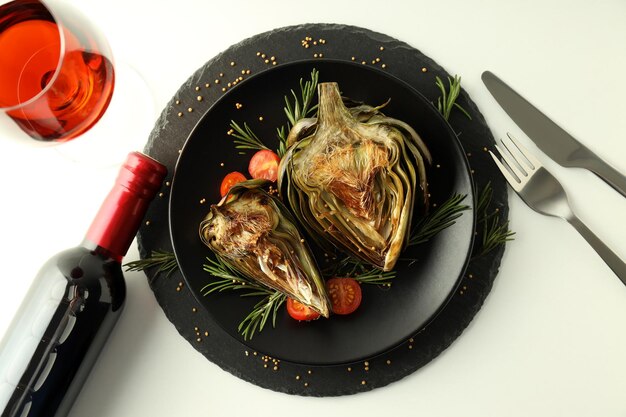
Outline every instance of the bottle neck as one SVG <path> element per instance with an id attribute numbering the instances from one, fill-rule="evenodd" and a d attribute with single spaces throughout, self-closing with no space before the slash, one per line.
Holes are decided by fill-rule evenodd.
<path id="1" fill-rule="evenodd" d="M 131 152 L 120 170 L 114 186 L 106 198 L 85 237 L 84 246 L 93 246 L 100 252 L 113 259 L 120 261 L 126 253 L 134 238 L 151 201 L 158 191 L 167 172 L 166 167 L 153 159 L 138 152 Z"/>
<path id="2" fill-rule="evenodd" d="M 128 250 L 140 226 L 142 220 L 149 206 L 150 200 L 116 183 L 100 208 L 87 233 L 83 245 L 91 249 L 98 249 L 111 258 L 120 261 Z"/>

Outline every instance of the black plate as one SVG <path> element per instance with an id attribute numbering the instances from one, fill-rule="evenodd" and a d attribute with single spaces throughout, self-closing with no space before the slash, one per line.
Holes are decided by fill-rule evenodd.
<path id="1" fill-rule="evenodd" d="M 213 319 L 227 332 L 254 350 L 282 360 L 305 364 L 325 365 L 355 362 L 389 350 L 424 328 L 445 305 L 457 287 L 467 264 L 473 243 L 475 219 L 473 210 L 466 212 L 450 227 L 425 244 L 405 250 L 401 258 L 418 260 L 414 262 L 400 261 L 396 267 L 397 275 L 391 288 L 383 289 L 377 286 L 363 285 L 363 301 L 358 311 L 348 316 L 338 316 L 302 324 L 289 318 L 284 307 L 278 315 L 275 329 L 270 325 L 247 342 L 237 332 L 238 325 L 257 300 L 242 298 L 234 291 L 203 296 L 199 291 L 212 277 L 202 270 L 205 258 L 212 254 L 198 238 L 198 226 L 208 211 L 210 204 L 220 201 L 219 184 L 226 173 L 236 170 L 247 174 L 247 165 L 252 152 L 239 156 L 228 133 L 230 120 L 247 123 L 270 148 L 277 146 L 276 129 L 287 121 L 283 112 L 284 98 L 294 88 L 297 93 L 300 78 L 308 79 L 312 68 L 318 69 L 320 81 L 336 81 L 344 95 L 376 106 L 392 98 L 384 112 L 388 115 L 406 121 L 416 129 L 430 148 L 435 160 L 428 172 L 432 203 L 442 202 L 454 193 L 467 194 L 465 203 L 473 207 L 474 201 L 472 182 L 465 154 L 454 132 L 430 102 L 406 83 L 382 71 L 363 65 L 340 61 L 314 60 L 281 65 L 253 76 L 231 89 L 207 111 L 191 133 L 177 162 L 170 198 L 170 227 L 172 242 L 178 263 L 188 286 Z"/>

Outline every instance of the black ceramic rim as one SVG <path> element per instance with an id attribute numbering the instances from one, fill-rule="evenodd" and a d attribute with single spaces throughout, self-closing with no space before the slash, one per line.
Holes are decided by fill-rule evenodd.
<path id="1" fill-rule="evenodd" d="M 440 186 L 448 197 L 454 193 L 467 195 L 465 203 L 473 207 L 473 189 L 468 161 L 454 131 L 430 102 L 408 84 L 380 70 L 349 62 L 333 60 L 310 60 L 288 63 L 262 72 L 248 79 L 221 97 L 202 117 L 192 131 L 177 162 L 170 198 L 170 229 L 174 250 L 186 283 L 198 301 L 227 333 L 248 347 L 284 361 L 322 366 L 353 362 L 381 354 L 393 348 L 428 324 L 448 301 L 458 286 L 469 260 L 474 234 L 474 210 L 466 212 L 451 228 L 427 243 L 404 251 L 402 257 L 415 258 L 417 262 L 398 262 L 397 276 L 391 289 L 383 291 L 378 287 L 363 286 L 364 304 L 354 315 L 345 317 L 335 316 L 309 323 L 294 323 L 282 309 L 275 328 L 268 326 L 251 340 L 244 340 L 237 331 L 238 324 L 249 311 L 256 300 L 243 299 L 234 293 L 222 293 L 205 296 L 200 291 L 211 279 L 198 263 L 211 253 L 198 239 L 197 226 L 208 211 L 208 203 L 199 206 L 198 201 L 204 199 L 218 203 L 219 195 L 208 196 L 198 185 L 213 181 L 216 190 L 221 180 L 219 165 L 233 166 L 232 156 L 239 159 L 230 139 L 223 134 L 231 119 L 241 116 L 241 110 L 235 110 L 235 104 L 264 110 L 264 117 L 282 113 L 282 98 L 278 86 L 288 89 L 298 85 L 298 79 L 307 77 L 313 67 L 320 70 L 320 80 L 337 81 L 334 76 L 342 79 L 338 86 L 350 97 L 361 100 L 374 94 L 378 100 L 367 104 L 379 104 L 390 98 L 389 115 L 395 117 L 394 111 L 402 113 L 402 120 L 412 117 L 418 130 L 433 152 L 433 165 L 446 168 L 429 167 L 430 194 L 437 195 Z M 415 218 L 417 222 L 420 209 L 415 208 Z M 275 92 L 275 98 L 262 99 Z M 209 170 L 212 163 L 217 169 Z M 363 94 L 355 98 L 352 93 Z"/>

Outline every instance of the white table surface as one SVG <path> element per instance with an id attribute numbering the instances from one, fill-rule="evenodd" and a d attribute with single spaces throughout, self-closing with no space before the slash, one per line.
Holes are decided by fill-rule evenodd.
<path id="1" fill-rule="evenodd" d="M 257 416 L 384 415 L 463 416 L 626 416 L 626 288 L 568 223 L 534 213 L 514 194 L 510 196 L 510 224 L 517 237 L 505 250 L 500 273 L 485 304 L 461 337 L 434 361 L 401 381 L 367 393 L 339 398 L 302 398 L 264 390 L 228 374 L 196 352 L 165 317 L 141 273 L 126 273 L 128 292 L 126 309 L 75 405 L 71 417 L 252 415 Z M 273 0 L 217 2 L 182 0 L 164 2 L 143 0 L 74 1 L 107 35 L 118 56 L 124 57 L 141 72 L 154 92 L 157 109 L 163 108 L 179 87 L 205 61 L 239 40 L 273 28 L 307 22 L 347 23 L 392 35 L 423 51 L 451 73 L 463 76 L 463 86 L 481 109 L 496 138 L 511 130 L 563 182 L 580 217 L 626 260 L 626 200 L 585 170 L 561 168 L 541 153 L 497 105 L 479 79 L 485 69 L 494 71 L 600 156 L 626 173 L 626 82 L 626 1 L 551 0 L 511 1 L 494 0 L 341 2 L 336 0 L 299 3 Z M 54 253 L 79 243 L 118 170 L 70 162 L 53 148 L 33 149 L 0 138 L 0 171 L 3 187 L 0 215 L 0 250 L 3 267 L 0 282 L 0 334 L 4 334 L 13 314 L 41 264 Z M 139 258 L 134 243 L 125 261 Z"/>

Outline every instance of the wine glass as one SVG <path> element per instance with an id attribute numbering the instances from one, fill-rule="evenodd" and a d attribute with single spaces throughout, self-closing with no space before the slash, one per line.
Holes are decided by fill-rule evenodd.
<path id="1" fill-rule="evenodd" d="M 155 114 L 154 104 L 137 105 L 136 98 L 124 93 L 125 101 L 133 100 L 133 112 L 115 112 L 118 116 L 130 113 L 134 120 L 122 123 L 118 120 L 111 120 L 103 126 L 94 127 L 115 104 L 114 90 L 118 90 L 121 74 L 114 67 L 112 51 L 105 37 L 80 12 L 64 2 L 56 0 L 0 0 L 0 109 L 2 116 L 0 127 L 10 136 L 19 136 L 30 139 L 30 144 L 48 145 L 61 143 L 68 144 L 57 148 L 59 152 L 72 159 L 105 164 L 121 162 L 133 144 L 131 139 L 146 139 L 143 135 L 128 130 L 140 126 L 136 119 L 148 119 Z M 136 97 L 150 101 L 151 94 L 148 88 L 141 89 L 143 79 L 127 65 L 125 79 L 130 74 L 135 80 L 126 80 L 126 86 L 133 86 Z M 73 140 L 83 135 L 79 142 Z"/>

